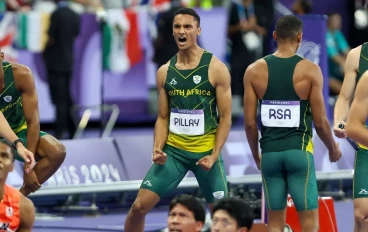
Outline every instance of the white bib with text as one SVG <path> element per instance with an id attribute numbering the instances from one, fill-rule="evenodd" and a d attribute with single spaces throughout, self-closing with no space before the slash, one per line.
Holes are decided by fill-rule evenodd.
<path id="1" fill-rule="evenodd" d="M 176 109 L 171 109 L 170 122 L 170 126 L 169 128 L 171 133 L 182 135 L 191 135 L 189 136 L 203 135 L 205 131 L 204 124 L 204 111 L 202 110 L 196 110 Z"/>
<path id="2" fill-rule="evenodd" d="M 285 128 L 299 127 L 300 121 L 300 101 L 277 101 L 263 100 L 261 106 L 261 119 L 263 126 L 270 127 L 287 127 Z"/>

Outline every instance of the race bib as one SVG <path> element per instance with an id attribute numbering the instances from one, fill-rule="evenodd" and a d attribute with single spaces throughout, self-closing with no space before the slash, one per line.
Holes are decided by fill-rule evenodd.
<path id="1" fill-rule="evenodd" d="M 181 135 L 189 135 L 193 136 L 198 135 L 203 135 L 205 130 L 204 129 L 204 111 L 202 110 L 197 110 L 175 109 L 171 109 L 170 122 L 170 132 Z"/>
<path id="2" fill-rule="evenodd" d="M 270 127 L 285 127 L 290 128 L 295 127 L 299 127 L 300 121 L 300 101 L 277 101 L 263 100 L 261 107 L 261 118 L 263 126 Z"/>

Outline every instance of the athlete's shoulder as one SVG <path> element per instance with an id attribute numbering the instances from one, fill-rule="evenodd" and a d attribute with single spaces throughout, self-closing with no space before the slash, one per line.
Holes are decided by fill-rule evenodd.
<path id="1" fill-rule="evenodd" d="M 213 69 L 217 70 L 228 71 L 228 69 L 224 62 L 222 62 L 219 58 L 214 55 L 213 54 L 210 62 L 210 68 Z"/>
<path id="2" fill-rule="evenodd" d="M 225 63 L 220 60 L 220 59 L 213 55 L 209 66 L 209 75 L 215 79 L 217 83 L 218 82 L 222 82 L 227 79 L 231 79 L 229 71 Z"/>
<path id="3" fill-rule="evenodd" d="M 35 208 L 33 202 L 28 198 L 21 194 L 20 203 L 20 228 L 28 229 L 32 228 L 33 225 L 35 220 Z"/>
<path id="4" fill-rule="evenodd" d="M 13 73 L 15 77 L 18 76 L 28 76 L 32 77 L 32 72 L 30 68 L 28 66 L 17 63 L 10 63 L 13 71 Z"/>
<path id="5" fill-rule="evenodd" d="M 359 57 L 362 49 L 363 45 L 360 45 L 358 46 L 354 48 L 353 48 L 349 51 L 347 56 L 350 57 Z"/>
<path id="6" fill-rule="evenodd" d="M 167 72 L 169 68 L 170 64 L 170 62 L 167 62 L 167 63 L 159 67 L 159 69 L 157 71 L 157 76 L 166 75 Z"/>
<path id="7" fill-rule="evenodd" d="M 245 72 L 245 76 L 254 77 L 262 72 L 266 72 L 268 69 L 266 60 L 264 58 L 260 58 L 252 63 L 248 66 Z"/>

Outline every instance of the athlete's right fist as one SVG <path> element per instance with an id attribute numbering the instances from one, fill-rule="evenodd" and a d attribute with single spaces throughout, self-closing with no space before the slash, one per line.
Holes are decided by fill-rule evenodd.
<path id="1" fill-rule="evenodd" d="M 159 149 L 155 149 L 153 152 L 152 160 L 154 163 L 162 165 L 165 164 L 165 163 L 167 159 L 167 155 L 163 151 Z"/>
<path id="2" fill-rule="evenodd" d="M 331 163 L 336 162 L 341 158 L 342 154 L 341 149 L 340 151 L 339 145 L 340 144 L 336 143 L 336 147 L 335 150 L 331 151 L 329 151 L 329 158 Z"/>
<path id="3" fill-rule="evenodd" d="M 335 123 L 334 128 L 334 133 L 336 137 L 341 138 L 346 138 L 345 122 L 341 121 L 337 121 L 339 122 Z"/>

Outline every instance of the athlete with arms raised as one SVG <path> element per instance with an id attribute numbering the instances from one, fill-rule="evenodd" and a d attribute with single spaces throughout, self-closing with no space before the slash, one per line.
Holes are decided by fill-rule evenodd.
<path id="1" fill-rule="evenodd" d="M 24 174 L 24 183 L 20 191 L 26 196 L 33 192 L 37 191 L 45 181 L 55 173 L 65 159 L 65 147 L 57 140 L 52 136 L 44 132 L 40 131 L 40 127 L 38 107 L 38 98 L 31 70 L 27 67 L 19 64 L 3 62 L 4 57 L 4 53 L 0 52 L 0 57 L 0 93 L 1 99 L 0 104 L 0 108 L 15 134 L 24 141 L 28 150 L 35 154 L 35 158 L 38 162 L 30 172 Z M 15 158 L 20 161 L 25 161 L 17 153 Z M 24 162 L 25 170 L 29 169 L 30 163 Z"/>
<path id="2" fill-rule="evenodd" d="M 366 99 L 361 86 L 358 94 L 358 86 L 355 93 L 356 84 L 359 79 L 362 79 L 362 83 L 357 85 L 365 86 L 366 80 L 363 81 L 362 74 L 368 70 L 368 42 L 351 50 L 348 54 L 345 64 L 345 74 L 342 88 L 335 106 L 334 113 L 334 131 L 336 136 L 340 138 L 346 138 L 345 122 L 349 113 L 349 118 L 350 132 L 352 136 L 352 139 L 358 138 L 358 142 L 362 141 L 359 133 L 365 133 L 365 127 L 367 126 L 367 122 L 360 125 L 361 121 L 366 109 L 364 108 Z M 368 185 L 367 171 L 368 159 L 368 148 L 366 141 L 362 144 L 360 144 L 356 154 L 354 165 L 353 190 L 355 226 L 354 232 L 362 232 L 368 230 L 368 220 L 366 219 L 368 216 L 368 195 L 365 190 L 367 189 Z M 353 104 L 351 110 L 354 112 L 349 112 L 350 104 L 354 97 L 355 110 L 353 111 Z M 359 125 L 363 127 L 360 129 L 356 128 Z M 364 120 L 366 121 L 366 114 Z"/>
<path id="3" fill-rule="evenodd" d="M 328 149 L 331 163 L 337 161 L 341 156 L 341 152 L 334 140 L 326 113 L 322 92 L 323 86 L 323 77 L 319 66 L 295 54 L 302 40 L 303 22 L 294 15 L 282 16 L 277 22 L 273 36 L 277 43 L 277 51 L 273 54 L 258 60 L 247 68 L 244 78 L 245 93 L 244 98 L 245 130 L 254 159 L 261 171 L 265 197 L 268 213 L 268 232 L 284 232 L 285 222 L 285 212 L 288 191 L 290 193 L 297 210 L 303 232 L 317 232 L 319 227 L 318 208 L 318 193 L 316 176 L 314 166 L 312 135 L 312 119 L 318 134 Z M 261 129 L 262 137 L 259 141 L 256 115 L 258 99 L 261 105 Z M 258 141 L 260 144 L 263 155 L 260 155 Z"/>
<path id="4" fill-rule="evenodd" d="M 200 17 L 193 9 L 181 8 L 175 14 L 173 25 L 173 34 L 180 51 L 166 64 L 159 68 L 157 75 L 157 86 L 159 94 L 159 111 L 154 133 L 153 164 L 143 181 L 137 197 L 130 210 L 125 223 L 125 232 L 144 232 L 144 216 L 158 203 L 160 199 L 178 186 L 189 170 L 193 172 L 197 179 L 202 192 L 211 209 L 215 200 L 225 197 L 228 193 L 226 176 L 220 152 L 228 136 L 231 126 L 231 99 L 230 76 L 228 69 L 220 60 L 207 51 L 199 47 L 197 43 L 197 38 L 201 31 L 200 26 Z"/>

